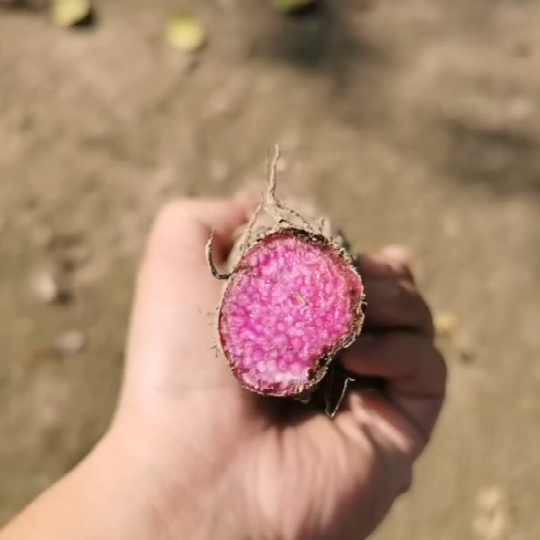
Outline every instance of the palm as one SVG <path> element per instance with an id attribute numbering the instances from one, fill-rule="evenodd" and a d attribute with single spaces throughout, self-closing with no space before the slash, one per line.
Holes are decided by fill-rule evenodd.
<path id="1" fill-rule="evenodd" d="M 277 537 L 288 538 L 362 538 L 371 531 L 380 517 L 380 509 L 386 506 L 383 501 L 370 500 L 376 492 L 375 485 L 377 474 L 373 453 L 366 441 L 354 443 L 338 427 L 340 419 L 333 421 L 319 415 L 293 428 L 273 428 L 263 434 L 260 452 L 250 457 L 258 463 L 254 468 L 263 471 L 257 480 L 247 477 L 245 481 L 256 496 L 259 506 L 266 509 L 264 529 L 278 532 Z M 360 469 L 363 473 L 358 475 Z"/>

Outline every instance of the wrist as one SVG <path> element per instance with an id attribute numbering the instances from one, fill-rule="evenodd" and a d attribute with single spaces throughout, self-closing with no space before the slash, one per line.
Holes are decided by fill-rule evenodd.
<path id="1" fill-rule="evenodd" d="M 179 538 L 186 540 L 218 538 L 224 540 L 243 538 L 227 510 L 233 502 L 225 498 L 225 490 L 216 488 L 212 493 L 201 493 L 195 485 L 189 486 L 173 470 L 166 480 L 151 474 L 144 464 L 138 463 L 121 451 L 121 444 L 112 437 L 108 436 L 96 446 L 89 456 L 70 473 L 46 491 L 9 524 L 0 534 L 0 540 L 34 540 L 38 529 L 41 540 L 92 540 L 97 537 L 109 540 L 169 540 Z"/>
<path id="2" fill-rule="evenodd" d="M 141 434 L 131 434 L 127 431 L 113 430 L 102 442 L 88 463 L 88 474 L 94 478 L 101 477 L 100 484 L 108 495 L 108 506 L 117 507 L 110 513 L 118 516 L 122 507 L 121 521 L 131 522 L 126 540 L 140 539 L 173 540 L 180 537 L 184 540 L 201 539 L 236 540 L 244 538 L 245 522 L 237 518 L 237 508 L 246 507 L 239 502 L 244 499 L 235 490 L 231 476 L 223 468 L 216 474 L 212 463 L 199 453 L 191 452 L 179 440 L 177 445 L 168 440 L 163 440 L 155 433 L 141 441 Z"/>

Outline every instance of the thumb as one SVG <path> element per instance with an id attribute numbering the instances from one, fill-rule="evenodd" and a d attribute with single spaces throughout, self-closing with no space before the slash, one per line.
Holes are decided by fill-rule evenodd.
<path id="1" fill-rule="evenodd" d="M 128 357 L 126 385 L 136 387 L 138 391 L 151 389 L 172 394 L 184 392 L 193 384 L 219 384 L 230 375 L 225 362 L 218 362 L 212 349 L 213 343 L 212 316 L 219 300 L 221 285 L 212 275 L 206 263 L 205 247 L 212 231 L 215 231 L 216 253 L 225 256 L 230 248 L 234 231 L 247 220 L 251 205 L 238 201 L 204 201 L 182 200 L 168 205 L 158 218 L 151 234 L 138 278 L 127 353 Z"/>

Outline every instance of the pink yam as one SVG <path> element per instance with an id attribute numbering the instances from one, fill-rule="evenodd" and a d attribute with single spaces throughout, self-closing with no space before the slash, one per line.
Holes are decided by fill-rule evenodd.
<path id="1" fill-rule="evenodd" d="M 234 273 L 229 277 L 220 309 L 218 327 L 221 344 L 233 372 L 243 387 L 261 394 L 282 397 L 298 395 L 312 389 L 324 376 L 330 362 L 341 349 L 349 345 L 359 334 L 363 320 L 362 305 L 364 295 L 363 284 L 348 255 L 325 237 L 311 234 L 297 228 L 285 228 L 264 236 L 245 253 Z"/>

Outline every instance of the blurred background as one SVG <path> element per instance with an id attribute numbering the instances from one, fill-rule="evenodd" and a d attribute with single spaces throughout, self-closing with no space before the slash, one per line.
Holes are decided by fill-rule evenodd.
<path id="1" fill-rule="evenodd" d="M 401 500 L 375 538 L 427 540 L 537 540 L 540 534 L 540 129 L 540 1 L 517 0 L 326 0 L 295 14 L 281 12 L 274 0 L 95 0 L 88 18 L 85 3 L 51 7 L 49 0 L 0 0 L 0 525 L 90 451 L 110 420 L 122 371 L 124 339 L 135 271 L 150 223 L 161 204 L 177 196 L 226 195 L 241 189 L 263 189 L 267 154 L 276 142 L 281 145 L 280 186 L 318 204 L 345 228 L 358 250 L 372 250 L 388 242 L 402 242 L 413 250 L 420 283 L 436 314 L 440 345 L 447 357 L 450 370 L 449 398 L 433 443 L 418 465 L 413 491 Z M 182 8 L 194 19 L 173 17 Z"/>

